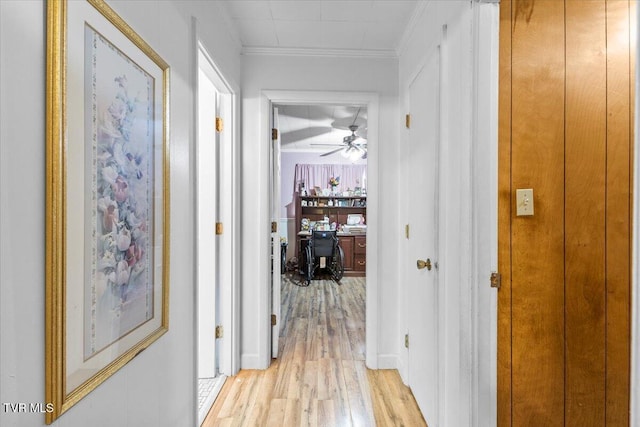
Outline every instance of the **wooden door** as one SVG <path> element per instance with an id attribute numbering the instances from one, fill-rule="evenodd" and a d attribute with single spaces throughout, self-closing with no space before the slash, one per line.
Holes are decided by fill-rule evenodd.
<path id="1" fill-rule="evenodd" d="M 426 421 L 429 426 L 438 426 L 439 410 L 438 354 L 439 350 L 438 323 L 437 237 L 438 218 L 437 214 L 439 207 L 437 202 L 438 172 L 437 168 L 440 118 L 439 111 L 440 70 L 439 48 L 430 57 L 409 88 L 411 123 L 409 131 L 409 177 L 408 188 L 412 189 L 412 200 L 409 215 L 409 237 L 407 267 L 409 284 L 409 325 L 408 360 L 409 384 Z M 418 266 L 418 260 L 430 262 L 429 266 Z"/>
<path id="2" fill-rule="evenodd" d="M 631 24 L 635 21 L 634 2 L 625 0 L 501 1 L 500 58 L 499 189 L 499 266 L 503 279 L 499 293 L 498 322 L 498 417 L 500 426 L 627 426 L 629 422 L 630 353 L 631 193 L 633 124 L 634 44 Z M 517 216 L 516 189 L 533 189 L 534 216 Z"/>

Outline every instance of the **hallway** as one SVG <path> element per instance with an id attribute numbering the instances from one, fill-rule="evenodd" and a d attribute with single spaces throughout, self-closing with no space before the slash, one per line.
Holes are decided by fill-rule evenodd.
<path id="1" fill-rule="evenodd" d="M 283 325 L 281 332 L 279 359 L 275 359 L 268 370 L 242 370 L 238 375 L 228 379 L 202 426 L 207 427 L 224 425 L 249 426 L 419 426 L 425 423 L 410 391 L 402 382 L 396 370 L 368 370 L 365 365 L 365 278 L 343 278 L 341 287 L 328 280 L 314 280 L 310 287 L 298 287 L 287 277 L 282 288 Z"/>

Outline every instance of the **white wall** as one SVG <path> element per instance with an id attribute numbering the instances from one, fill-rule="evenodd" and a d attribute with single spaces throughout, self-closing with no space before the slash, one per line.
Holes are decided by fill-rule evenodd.
<path id="1" fill-rule="evenodd" d="M 491 186 L 495 184 L 497 135 L 496 85 L 498 5 L 454 0 L 445 2 L 425 2 L 401 54 L 399 63 L 400 105 L 408 113 L 408 87 L 429 56 L 438 54 L 438 45 L 442 49 L 440 182 L 439 265 L 440 319 L 440 409 L 437 426 L 495 425 L 495 339 L 495 293 L 489 286 L 488 276 L 495 265 L 495 200 Z M 399 329 L 407 332 L 408 291 L 402 284 L 407 281 L 402 271 L 398 311 L 400 315 Z M 400 188 L 400 202 L 404 212 L 409 212 L 414 194 L 410 193 L 409 174 L 403 174 L 404 188 Z M 403 349 L 399 354 L 401 376 L 408 382 L 407 351 Z M 401 152 L 399 167 L 405 171 L 409 153 Z M 407 240 L 403 239 L 400 247 L 403 258 L 408 252 Z M 401 145 L 408 143 L 408 134 L 401 131 Z M 408 215 L 401 215 L 400 222 L 408 223 Z"/>
<path id="2" fill-rule="evenodd" d="M 58 419 L 54 426 L 151 426 L 192 426 L 196 424 L 194 295 L 193 232 L 193 161 L 193 68 L 195 63 L 191 15 L 207 23 L 201 26 L 201 38 L 227 78 L 239 82 L 241 65 L 238 44 L 229 37 L 213 2 L 185 1 L 108 1 L 111 6 L 171 65 L 171 246 L 169 332 Z M 1 320 L 0 353 L 1 357 L 0 402 L 44 402 L 44 307 L 45 141 L 45 1 L 2 1 L 0 5 L 0 141 L 0 296 Z M 5 426 L 44 426 L 44 414 L 7 414 L 0 406 L 0 425 Z"/>
<path id="3" fill-rule="evenodd" d="M 242 317 L 242 338 L 241 351 L 243 368 L 265 368 L 270 361 L 266 357 L 267 309 L 261 301 L 267 288 L 269 243 L 268 238 L 268 147 L 262 144 L 261 92 L 268 90 L 374 92 L 379 94 L 379 122 L 380 196 L 386 198 L 379 211 L 379 221 L 382 225 L 380 239 L 386 244 L 379 249 L 379 259 L 384 260 L 379 269 L 378 280 L 381 285 L 378 296 L 381 328 L 378 332 L 378 357 L 384 360 L 395 359 L 398 349 L 395 337 L 397 333 L 397 253 L 393 249 L 396 245 L 398 207 L 396 201 L 398 174 L 396 163 L 398 149 L 397 135 L 400 119 L 397 115 L 397 60 L 380 58 L 350 58 L 247 55 L 243 57 L 243 164 L 253 166 L 243 169 L 243 219 L 242 259 L 252 261 L 252 267 L 243 270 Z"/>

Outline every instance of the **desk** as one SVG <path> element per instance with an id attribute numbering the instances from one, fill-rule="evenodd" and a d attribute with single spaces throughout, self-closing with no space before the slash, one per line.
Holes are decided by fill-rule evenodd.
<path id="1" fill-rule="evenodd" d="M 339 240 L 339 244 L 344 252 L 344 260 L 345 276 L 366 276 L 366 233 L 356 233 L 336 232 L 337 236 Z M 298 260 L 304 259 L 303 253 L 311 236 L 311 232 L 307 231 L 300 231 L 297 236 L 299 249 Z"/>

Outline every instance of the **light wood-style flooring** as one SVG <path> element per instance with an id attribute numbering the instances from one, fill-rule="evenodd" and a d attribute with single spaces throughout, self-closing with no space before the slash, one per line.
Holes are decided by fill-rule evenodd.
<path id="1" fill-rule="evenodd" d="M 215 403 L 202 425 L 203 427 L 220 426 L 320 426 L 332 427 L 353 426 L 397 426 L 418 427 L 426 424 L 409 389 L 403 384 L 397 370 L 368 370 L 365 365 L 365 278 L 343 278 L 340 285 L 330 280 L 314 280 L 309 287 L 298 287 L 288 278 L 283 281 L 282 298 L 282 313 L 283 321 L 279 343 L 279 359 L 274 359 L 268 370 L 241 370 L 237 376 L 228 378 Z"/>

